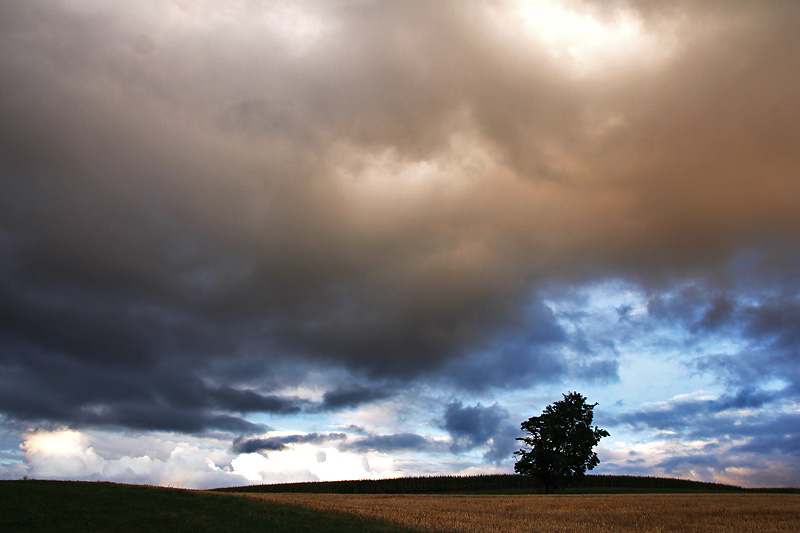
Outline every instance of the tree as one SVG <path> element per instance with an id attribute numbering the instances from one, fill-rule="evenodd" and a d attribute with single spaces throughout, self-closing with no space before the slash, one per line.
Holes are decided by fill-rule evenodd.
<path id="1" fill-rule="evenodd" d="M 536 477 L 541 483 L 543 492 L 561 491 L 567 486 L 583 478 L 586 470 L 590 470 L 599 464 L 599 459 L 592 449 L 602 438 L 610 435 L 606 430 L 591 426 L 595 404 L 587 404 L 585 397 L 575 391 L 562 395 L 564 399 L 547 406 L 540 416 L 530 418 L 521 424 L 521 429 L 527 432 L 528 436 L 515 439 L 523 442 L 528 449 L 523 448 L 515 452 L 520 458 L 515 465 L 515 472 Z"/>

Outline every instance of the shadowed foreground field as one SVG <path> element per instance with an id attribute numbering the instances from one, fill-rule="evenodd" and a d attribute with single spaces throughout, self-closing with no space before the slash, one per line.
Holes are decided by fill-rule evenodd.
<path id="1" fill-rule="evenodd" d="M 357 531 L 380 532 L 400 532 L 409 530 L 400 525 L 384 523 L 350 514 L 333 513 L 266 501 L 258 501 L 227 494 L 156 487 L 97 482 L 30 481 L 0 481 L 0 533 L 102 531 L 118 533 L 133 532 L 231 532 L 236 533 L 259 532 L 346 532 Z"/>
<path id="2" fill-rule="evenodd" d="M 743 493 L 545 495 L 531 494 L 394 494 L 224 493 L 98 482 L 26 481 L 0 481 L 0 532 L 96 531 L 133 532 L 149 531 L 194 532 L 206 531 L 243 533 L 261 531 L 273 533 L 309 531 L 341 532 L 462 531 L 638 531 L 800 531 L 800 494 L 773 493 L 769 494 Z"/>
<path id="3" fill-rule="evenodd" d="M 243 497 L 256 498 L 278 503 L 301 505 L 314 509 L 351 514 L 393 522 L 420 531 L 525 532 L 548 531 L 595 532 L 599 531 L 636 532 L 658 531 L 747 532 L 755 531 L 800 532 L 800 494 L 637 494 L 615 495 L 406 495 L 242 493 Z"/>

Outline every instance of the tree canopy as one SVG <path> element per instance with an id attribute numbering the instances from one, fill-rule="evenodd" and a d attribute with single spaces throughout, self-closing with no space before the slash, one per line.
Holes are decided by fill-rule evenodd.
<path id="1" fill-rule="evenodd" d="M 547 406 L 540 416 L 532 417 L 522 423 L 520 428 L 529 435 L 516 439 L 524 442 L 525 447 L 514 453 L 520 457 L 515 466 L 515 472 L 536 477 L 542 485 L 543 492 L 560 491 L 582 478 L 587 469 L 591 470 L 600 463 L 593 449 L 603 437 L 610 436 L 606 430 L 591 426 L 593 419 L 593 409 L 597 404 L 588 404 L 585 397 L 576 391 L 561 395 L 564 399 Z"/>

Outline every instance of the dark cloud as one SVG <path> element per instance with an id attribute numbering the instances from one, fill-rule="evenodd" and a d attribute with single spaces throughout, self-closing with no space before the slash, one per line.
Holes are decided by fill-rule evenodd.
<path id="1" fill-rule="evenodd" d="M 800 439 L 800 416 L 780 410 L 780 404 L 788 397 L 783 391 L 740 391 L 735 394 L 721 396 L 715 399 L 675 401 L 661 407 L 624 414 L 617 418 L 611 417 L 611 424 L 622 423 L 657 431 L 656 437 L 674 447 L 666 458 L 654 465 L 642 467 L 630 461 L 611 466 L 616 472 L 627 472 L 637 475 L 652 475 L 654 467 L 667 476 L 714 480 L 731 480 L 731 472 L 742 471 L 736 482 L 748 486 L 794 486 L 799 472 L 796 465 Z M 683 443 L 706 442 L 702 447 L 687 446 Z"/>
<path id="2" fill-rule="evenodd" d="M 754 261 L 750 258 L 741 262 L 750 264 L 746 267 L 739 265 L 752 278 L 739 280 L 739 290 L 734 293 L 714 289 L 697 283 L 664 289 L 653 293 L 647 301 L 647 317 L 635 321 L 636 326 L 645 330 L 668 329 L 674 331 L 684 331 L 689 334 L 682 343 L 673 345 L 677 349 L 699 350 L 699 355 L 686 359 L 692 371 L 712 376 L 726 391 L 716 401 L 684 401 L 665 412 L 649 411 L 654 421 L 662 417 L 661 424 L 669 424 L 675 414 L 679 421 L 684 412 L 710 413 L 733 408 L 760 408 L 775 402 L 797 401 L 800 397 L 800 375 L 797 371 L 800 309 L 800 293 L 792 282 L 774 284 L 759 277 Z"/>
<path id="3" fill-rule="evenodd" d="M 747 301 L 729 312 L 729 322 L 737 324 L 745 347 L 732 353 L 713 354 L 698 361 L 698 368 L 718 374 L 723 382 L 742 391 L 769 387 L 774 390 L 776 381 L 783 387 L 778 394 L 787 399 L 800 399 L 800 374 L 797 363 L 800 358 L 799 342 L 800 338 L 800 293 L 784 291 L 781 295 L 760 295 L 741 298 Z"/>
<path id="4" fill-rule="evenodd" d="M 364 403 L 367 403 L 388 397 L 393 392 L 386 385 L 373 387 L 372 388 L 359 385 L 353 385 L 340 387 L 334 390 L 324 393 L 322 403 L 322 407 L 328 409 L 333 409 L 355 407 Z"/>
<path id="5" fill-rule="evenodd" d="M 457 445 L 472 447 L 486 443 L 495 433 L 503 422 L 509 415 L 507 411 L 496 404 L 489 407 L 484 407 L 480 404 L 470 407 L 464 407 L 460 401 L 456 401 L 447 405 L 443 418 L 442 427 L 448 431 Z"/>
<path id="6" fill-rule="evenodd" d="M 340 441 L 347 438 L 346 433 L 309 433 L 311 434 L 278 436 L 273 437 L 245 439 L 241 437 L 234 439 L 232 446 L 232 451 L 236 453 L 256 453 L 264 451 L 281 451 L 286 449 L 293 444 L 319 444 L 334 441 Z"/>
<path id="7" fill-rule="evenodd" d="M 492 349 L 469 355 L 458 361 L 448 364 L 437 377 L 442 376 L 444 383 L 453 384 L 465 391 L 479 392 L 491 388 L 519 388 L 547 380 L 556 380 L 567 375 L 568 366 L 558 356 L 548 349 L 522 345 L 517 342 L 512 341 L 507 344 L 500 344 Z"/>
<path id="8" fill-rule="evenodd" d="M 516 446 L 515 438 L 519 432 L 514 425 L 509 423 L 509 414 L 507 410 L 496 404 L 485 408 L 479 403 L 473 406 L 465 406 L 459 401 L 448 403 L 441 422 L 443 429 L 447 430 L 452 439 L 451 449 L 455 451 L 467 450 L 475 447 L 488 445 L 489 448 L 484 457 L 488 461 L 497 464 L 508 461 Z"/>
<path id="9" fill-rule="evenodd" d="M 540 300 L 535 300 L 520 310 L 520 314 L 509 323 L 514 325 L 506 328 L 505 334 L 499 336 L 490 344 L 451 362 L 442 369 L 440 374 L 444 380 L 469 391 L 478 391 L 493 387 L 510 388 L 523 387 L 531 383 L 557 379 L 567 374 L 568 369 L 563 360 L 553 352 L 553 348 L 567 342 L 567 337 L 551 310 Z"/>
<path id="10" fill-rule="evenodd" d="M 721 465 L 720 459 L 717 455 L 695 454 L 696 455 L 679 456 L 675 456 L 659 463 L 656 466 L 663 469 L 667 475 L 674 477 L 679 477 L 685 474 L 686 471 L 692 470 L 696 472 L 709 469 L 718 469 Z"/>
<path id="11" fill-rule="evenodd" d="M 346 444 L 345 449 L 352 451 L 363 453 L 369 451 L 376 451 L 384 453 L 389 453 L 401 451 L 422 451 L 439 450 L 441 447 L 425 437 L 414 433 L 396 433 L 398 434 L 380 435 L 370 435 L 357 439 L 352 442 Z"/>
<path id="12" fill-rule="evenodd" d="M 754 409 L 763 407 L 783 397 L 779 391 L 741 390 L 733 394 L 727 394 L 714 399 L 687 399 L 675 401 L 655 408 L 625 413 L 611 419 L 611 423 L 624 423 L 639 427 L 644 427 L 671 432 L 677 435 L 701 438 L 705 438 L 721 434 L 743 434 L 744 428 L 750 425 L 737 429 L 735 425 L 742 422 L 741 416 L 731 412 L 731 410 Z M 747 420 L 753 421 L 752 414 Z"/>
<path id="13" fill-rule="evenodd" d="M 261 426 L 245 421 L 240 415 L 252 412 L 283 414 L 296 413 L 312 404 L 295 398 L 259 393 L 253 390 L 210 385 L 187 370 L 162 365 L 129 367 L 114 360 L 91 364 L 57 353 L 43 353 L 21 343 L 9 344 L 12 348 L 1 356 L 12 370 L 0 377 L 0 401 L 9 415 L 33 422 L 45 420 L 63 424 L 108 426 L 200 432 L 209 429 L 221 429 L 239 432 L 258 430 Z"/>
<path id="14" fill-rule="evenodd" d="M 797 455 L 797 443 L 800 438 L 800 418 L 795 414 L 776 411 L 772 407 L 785 396 L 779 392 L 766 392 L 740 391 L 734 395 L 726 395 L 716 399 L 677 401 L 660 408 L 624 414 L 616 419 L 612 419 L 612 423 L 624 423 L 657 430 L 661 438 L 674 442 L 704 440 L 709 442 L 706 448 L 725 445 L 725 450 L 717 450 L 716 455 L 720 462 L 720 469 L 746 463 L 740 456 L 746 454 L 763 459 L 770 457 L 775 459 Z M 713 455 L 693 454 L 688 457 L 673 456 L 661 465 L 669 473 L 679 466 L 691 463 L 701 465 Z M 728 455 L 724 459 L 719 454 Z"/>
<path id="15" fill-rule="evenodd" d="M 765 415 L 762 420 L 747 419 L 742 423 L 728 423 L 726 428 L 719 427 L 713 428 L 719 431 L 716 442 L 711 442 L 689 453 L 677 453 L 653 465 L 665 475 L 673 477 L 685 477 L 690 476 L 703 479 L 729 479 L 730 472 L 739 470 L 744 472 L 738 479 L 738 483 L 747 486 L 774 486 L 779 483 L 791 487 L 798 474 L 797 463 L 799 435 L 795 429 L 799 421 L 797 416 L 792 414 L 775 416 Z M 714 438 L 709 430 L 706 438 Z M 745 444 L 737 444 L 743 439 L 747 440 Z"/>
<path id="16" fill-rule="evenodd" d="M 735 311 L 736 304 L 733 299 L 725 295 L 719 295 L 714 300 L 703 316 L 696 324 L 696 329 L 701 330 L 715 330 L 729 322 Z"/>
<path id="17" fill-rule="evenodd" d="M 538 295 L 541 287 L 617 277 L 643 284 L 655 292 L 688 280 L 696 287 L 667 302 L 654 293 L 648 310 L 655 316 L 712 331 L 742 322 L 753 343 L 770 344 L 758 355 L 707 362 L 743 375 L 744 362 L 763 361 L 797 388 L 797 254 L 800 249 L 799 107 L 800 57 L 796 52 L 797 4 L 736 4 L 737 10 L 710 3 L 574 4 L 606 18 L 628 6 L 665 58 L 610 62 L 599 74 L 581 75 L 501 12 L 504 3 L 312 3 L 299 8 L 233 3 L 225 13 L 205 5 L 4 2 L 0 15 L 0 411 L 19 419 L 196 431 L 207 429 L 248 430 L 243 414 L 343 408 L 383 398 L 382 385 L 433 375 L 463 388 L 522 387 L 566 378 L 614 380 L 618 373 L 612 350 L 564 330 Z M 464 447 L 487 442 L 499 429 L 500 410 L 457 405 L 444 425 Z M 318 407 L 278 392 L 303 381 L 305 367 L 358 372 L 364 384 L 329 390 Z M 737 300 L 737 292 L 758 283 L 789 296 L 754 307 Z M 242 363 L 249 372 L 215 372 Z M 289 379 L 277 375 L 289 367 L 300 368 Z M 563 357 L 564 345 L 578 355 Z"/>
<path id="18" fill-rule="evenodd" d="M 221 409 L 241 412 L 263 412 L 281 414 L 297 413 L 306 402 L 295 398 L 287 398 L 274 395 L 262 395 L 250 390 L 239 390 L 228 387 L 220 387 L 206 392 Z"/>
<path id="19" fill-rule="evenodd" d="M 754 425 L 751 432 L 753 438 L 747 443 L 733 447 L 734 452 L 748 452 L 762 454 L 776 454 L 794 456 L 800 455 L 800 433 L 797 429 L 800 425 L 800 416 L 793 414 L 787 414 L 778 416 Z"/>
<path id="20" fill-rule="evenodd" d="M 232 404 L 230 396 L 249 396 L 245 393 L 234 394 L 229 391 L 221 396 L 227 401 L 219 401 L 220 391 L 203 387 L 189 376 L 133 373 L 126 375 L 111 373 L 106 369 L 89 371 L 62 361 L 36 358 L 29 363 L 47 363 L 49 372 L 34 372 L 25 367 L 17 368 L 15 372 L 0 379 L 1 387 L 0 399 L 8 415 L 32 422 L 42 421 L 79 426 L 106 426 L 137 429 L 174 430 L 196 433 L 211 429 L 220 429 L 233 432 L 256 431 L 264 428 L 225 411 L 244 411 L 242 403 Z M 292 411 L 293 399 L 265 398 L 257 405 L 250 405 L 249 411 L 283 413 Z"/>
<path id="21" fill-rule="evenodd" d="M 236 453 L 256 453 L 266 451 L 281 451 L 287 449 L 293 444 L 324 444 L 332 442 L 340 449 L 358 453 L 365 453 L 371 451 L 377 451 L 383 453 L 389 453 L 401 451 L 429 451 L 442 449 L 440 445 L 420 435 L 412 433 L 402 433 L 383 435 L 370 434 L 353 439 L 349 439 L 347 433 L 312 433 L 308 434 L 279 436 L 247 439 L 240 437 L 235 438 L 232 445 L 232 451 Z"/>
<path id="22" fill-rule="evenodd" d="M 775 352 L 780 352 L 789 358 L 800 359 L 800 310 L 800 293 L 770 298 L 756 305 L 748 307 L 744 312 L 747 322 L 744 333 L 751 339 L 760 343 L 768 345 L 768 349 Z"/>

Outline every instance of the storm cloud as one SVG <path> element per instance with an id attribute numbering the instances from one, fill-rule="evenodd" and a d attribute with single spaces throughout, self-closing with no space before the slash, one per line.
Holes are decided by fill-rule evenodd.
<path id="1" fill-rule="evenodd" d="M 443 417 L 442 426 L 450 435 L 452 439 L 451 448 L 455 451 L 488 445 L 489 449 L 484 456 L 487 461 L 498 463 L 509 460 L 515 448 L 515 438 L 519 432 L 514 425 L 509 423 L 509 412 L 496 404 L 485 408 L 479 403 L 473 406 L 465 406 L 458 400 L 447 405 Z"/>
<path id="2" fill-rule="evenodd" d="M 252 453 L 264 451 L 280 451 L 285 449 L 290 445 L 294 444 L 321 443 L 346 439 L 347 435 L 343 433 L 335 433 L 325 434 L 311 433 L 313 434 L 277 436 L 262 438 L 256 438 L 246 439 L 238 438 L 233 441 L 232 450 L 238 453 Z"/>
<path id="3" fill-rule="evenodd" d="M 251 435 L 269 430 L 277 418 L 376 409 L 414 389 L 430 406 L 429 393 L 445 389 L 460 397 L 572 383 L 612 387 L 624 379 L 631 349 L 656 346 L 635 339 L 672 329 L 718 343 L 719 350 L 693 344 L 691 367 L 726 389 L 716 402 L 613 414 L 621 425 L 664 429 L 683 419 L 740 407 L 782 406 L 800 401 L 800 375 L 797 371 L 800 306 L 800 129 L 800 61 L 796 41 L 800 9 L 795 3 L 707 2 L 383 2 L 154 2 L 125 3 L 13 0 L 0 5 L 0 391 L 0 411 L 11 424 Z M 491 440 L 518 423 L 502 405 L 468 407 L 454 401 L 446 407 L 443 427 L 461 447 L 491 446 L 486 460 L 499 461 L 509 446 Z M 620 304 L 617 323 L 572 311 L 584 292 L 611 279 L 646 301 Z M 427 441 L 413 442 L 414 428 L 385 428 L 357 446 L 363 449 L 425 448 Z M 569 30 L 567 20 L 592 30 Z"/>
<path id="4" fill-rule="evenodd" d="M 379 452 L 388 453 L 400 451 L 419 451 L 434 450 L 442 447 L 433 442 L 421 435 L 410 433 L 399 433 L 401 434 L 379 435 L 371 435 L 359 438 L 350 443 L 347 443 L 344 449 L 360 452 L 364 452 L 373 450 Z"/>

